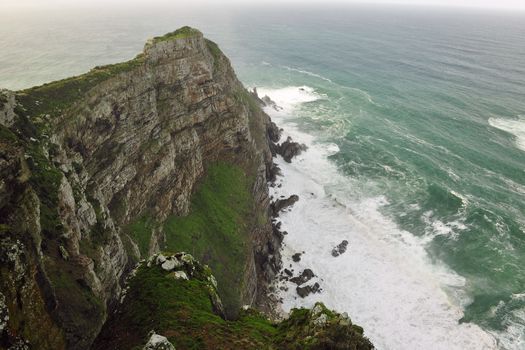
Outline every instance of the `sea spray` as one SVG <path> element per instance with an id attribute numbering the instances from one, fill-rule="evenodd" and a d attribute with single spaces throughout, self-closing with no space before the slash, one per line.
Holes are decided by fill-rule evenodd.
<path id="1" fill-rule="evenodd" d="M 380 213 L 380 208 L 389 202 L 385 196 L 369 196 L 363 191 L 368 185 L 341 174 L 327 157 L 339 151 L 335 144 L 319 142 L 316 138 L 303 132 L 289 119 L 305 105 L 328 97 L 317 94 L 313 88 L 303 86 L 278 89 L 258 89 L 260 96 L 269 95 L 283 110 L 266 109 L 275 122 L 286 131 L 284 137 L 290 136 L 296 141 L 307 144 L 308 149 L 289 164 L 278 157 L 275 162 L 281 167 L 283 176 L 278 179 L 279 186 L 272 188 L 273 198 L 298 194 L 300 199 L 289 212 L 281 213 L 282 229 L 288 232 L 284 239 L 283 254 L 283 265 L 292 268 L 296 274 L 306 268 L 311 268 L 317 276 L 308 283 L 320 283 L 323 292 L 302 299 L 296 293 L 294 284 L 285 281 L 279 296 L 283 299 L 282 308 L 287 311 L 294 307 L 311 306 L 317 301 L 322 301 L 333 308 L 347 312 L 365 328 L 365 332 L 379 349 L 496 349 L 496 340 L 477 325 L 457 322 L 463 317 L 462 306 L 470 301 L 464 290 L 465 279 L 438 262 L 430 260 L 425 248 L 429 238 L 420 238 L 398 228 L 394 222 Z M 331 249 L 344 240 L 348 240 L 348 251 L 335 259 L 331 254 Z M 304 251 L 299 262 L 294 262 L 291 255 Z"/>

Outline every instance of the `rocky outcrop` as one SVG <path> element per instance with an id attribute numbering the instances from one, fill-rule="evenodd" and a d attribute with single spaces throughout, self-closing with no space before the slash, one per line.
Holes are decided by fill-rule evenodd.
<path id="1" fill-rule="evenodd" d="M 237 320 L 228 320 L 221 316 L 213 306 L 218 296 L 213 276 L 210 269 L 185 253 L 179 253 L 154 256 L 146 261 L 142 261 L 128 280 L 126 291 L 126 297 L 111 316 L 93 346 L 94 350 L 143 348 L 144 349 L 264 349 L 349 349 L 366 350 L 373 349 L 372 344 L 364 337 L 362 328 L 353 324 L 347 314 L 339 314 L 326 308 L 323 304 L 318 303 L 311 309 L 294 309 L 287 318 L 279 322 L 272 322 L 258 311 L 248 306 L 243 307 Z M 175 270 L 166 271 L 163 265 L 167 261 L 177 261 Z M 174 271 L 183 272 L 187 275 L 188 279 L 171 278 Z M 148 331 L 152 326 L 155 331 Z"/>
<path id="2" fill-rule="evenodd" d="M 333 248 L 331 253 L 333 257 L 336 257 L 346 252 L 348 244 L 348 242 L 347 240 L 343 240 L 342 242 L 335 247 Z"/>
<path id="3" fill-rule="evenodd" d="M 234 288 L 239 294 L 237 303 L 267 307 L 266 287 L 280 268 L 279 240 L 273 233 L 269 216 L 268 175 L 272 174 L 272 140 L 278 140 L 274 126 L 237 79 L 228 60 L 214 43 L 204 39 L 201 33 L 191 28 L 183 28 L 166 36 L 149 40 L 141 54 L 129 62 L 96 68 L 84 75 L 17 92 L 0 91 L 0 292 L 6 297 L 9 314 L 20 316 L 9 319 L 1 337 L 1 346 L 7 347 L 22 339 L 38 349 L 87 349 L 120 298 L 123 281 L 136 262 L 144 256 L 162 250 L 169 240 L 163 224 L 170 218 L 189 215 L 192 195 L 212 165 L 219 162 L 240 169 L 249 181 L 252 199 L 249 206 L 238 211 L 247 218 L 237 234 L 242 236 L 244 262 Z"/>
<path id="4" fill-rule="evenodd" d="M 279 199 L 272 203 L 271 207 L 272 209 L 273 215 L 274 217 L 278 216 L 281 211 L 286 209 L 293 205 L 299 200 L 299 196 L 297 195 L 291 195 L 290 197 L 286 198 Z"/>
<path id="5" fill-rule="evenodd" d="M 297 286 L 296 289 L 297 294 L 302 298 L 304 298 L 313 293 L 317 293 L 321 291 L 320 286 L 318 282 L 313 283 L 315 284 L 304 286 Z"/>
<path id="6" fill-rule="evenodd" d="M 281 155 L 286 162 L 291 163 L 292 158 L 300 154 L 307 149 L 306 145 L 298 143 L 293 141 L 291 137 L 288 137 L 287 140 L 276 146 L 275 151 L 277 154 Z"/>

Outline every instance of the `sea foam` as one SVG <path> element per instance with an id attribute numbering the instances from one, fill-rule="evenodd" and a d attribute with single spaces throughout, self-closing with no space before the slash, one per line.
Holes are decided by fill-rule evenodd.
<path id="1" fill-rule="evenodd" d="M 497 349 L 496 340 L 477 325 L 457 322 L 463 315 L 463 307 L 471 302 L 464 290 L 466 280 L 438 262 L 431 262 L 425 249 L 428 240 L 420 238 L 398 228 L 395 223 L 380 212 L 381 207 L 389 203 L 386 196 L 368 196 L 362 183 L 355 179 L 342 175 L 328 157 L 338 151 L 337 145 L 320 143 L 311 135 L 303 133 L 289 119 L 306 103 L 325 97 L 318 94 L 311 88 L 302 86 L 277 89 L 257 89 L 262 96 L 267 95 L 283 108 L 280 112 L 270 108 L 266 110 L 277 124 L 285 130 L 284 139 L 288 136 L 307 145 L 309 149 L 287 164 L 279 156 L 276 160 L 284 176 L 277 179 L 282 186 L 272 188 L 272 197 L 298 194 L 300 199 L 289 212 L 281 213 L 282 229 L 288 232 L 283 243 L 283 265 L 293 269 L 296 274 L 309 267 L 318 276 L 310 282 L 319 282 L 323 290 L 320 294 L 313 294 L 303 299 L 297 296 L 294 284 L 283 281 L 288 290 L 279 291 L 283 309 L 287 311 L 294 307 L 311 306 L 317 301 L 323 301 L 328 307 L 348 312 L 355 322 L 363 326 L 366 334 L 379 349 L 459 349 Z M 349 241 L 348 252 L 336 258 L 332 257 L 331 249 L 345 239 Z M 300 262 L 292 262 L 292 254 L 305 251 Z"/>
<path id="2" fill-rule="evenodd" d="M 515 138 L 516 146 L 521 149 L 525 151 L 525 116 L 519 116 L 518 120 L 499 118 L 489 118 L 488 121 L 489 124 L 494 127 L 512 134 Z"/>

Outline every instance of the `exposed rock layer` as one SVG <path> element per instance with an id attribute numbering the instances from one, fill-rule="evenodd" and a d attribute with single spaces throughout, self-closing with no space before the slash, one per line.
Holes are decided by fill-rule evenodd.
<path id="1" fill-rule="evenodd" d="M 189 28 L 147 42 L 143 54 L 124 64 L 96 68 L 88 74 L 15 93 L 0 91 L 0 291 L 5 297 L 10 318 L 1 338 L 5 348 L 22 339 L 38 349 L 85 349 L 89 347 L 122 291 L 122 281 L 141 254 L 136 238 L 128 235 L 125 228 L 146 214 L 159 223 L 174 215 L 185 215 L 189 212 L 192 192 L 211 164 L 220 161 L 240 166 L 253 181 L 252 190 L 254 204 L 250 215 L 258 219 L 243 232 L 249 238 L 243 277 L 239 275 L 240 303 L 265 307 L 265 287 L 280 268 L 279 239 L 273 234 L 269 216 L 267 178 L 272 172 L 271 140 L 278 141 L 277 129 L 237 79 L 228 60 L 212 42 L 205 40 L 200 32 Z M 150 254 L 161 250 L 166 239 L 161 224 L 152 230 L 147 249 Z"/>

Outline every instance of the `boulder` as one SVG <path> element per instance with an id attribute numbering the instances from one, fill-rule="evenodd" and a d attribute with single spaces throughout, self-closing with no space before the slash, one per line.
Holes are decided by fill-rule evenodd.
<path id="1" fill-rule="evenodd" d="M 292 255 L 292 260 L 295 262 L 299 262 L 301 260 L 301 256 L 302 254 L 300 253 L 296 253 Z"/>
<path id="2" fill-rule="evenodd" d="M 333 257 L 336 257 L 346 252 L 348 244 L 348 242 L 347 240 L 343 240 L 342 242 L 335 247 L 333 248 L 331 253 Z"/>
<path id="3" fill-rule="evenodd" d="M 315 275 L 311 269 L 306 269 L 298 276 L 294 277 L 290 279 L 290 281 L 298 285 L 301 285 L 307 282 L 312 279 Z"/>
<path id="4" fill-rule="evenodd" d="M 152 332 L 151 336 L 146 344 L 143 348 L 143 350 L 175 350 L 175 347 L 169 342 L 167 338 L 161 335 Z"/>
<path id="5" fill-rule="evenodd" d="M 304 298 L 310 294 L 320 292 L 320 286 L 317 282 L 312 285 L 310 285 L 303 287 L 298 286 L 296 289 L 297 294 L 302 298 Z"/>
<path id="6" fill-rule="evenodd" d="M 275 150 L 277 154 L 281 155 L 286 162 L 291 163 L 291 159 L 297 155 L 298 155 L 307 149 L 306 145 L 295 142 L 293 142 L 291 137 L 288 137 L 286 141 L 277 146 Z"/>

